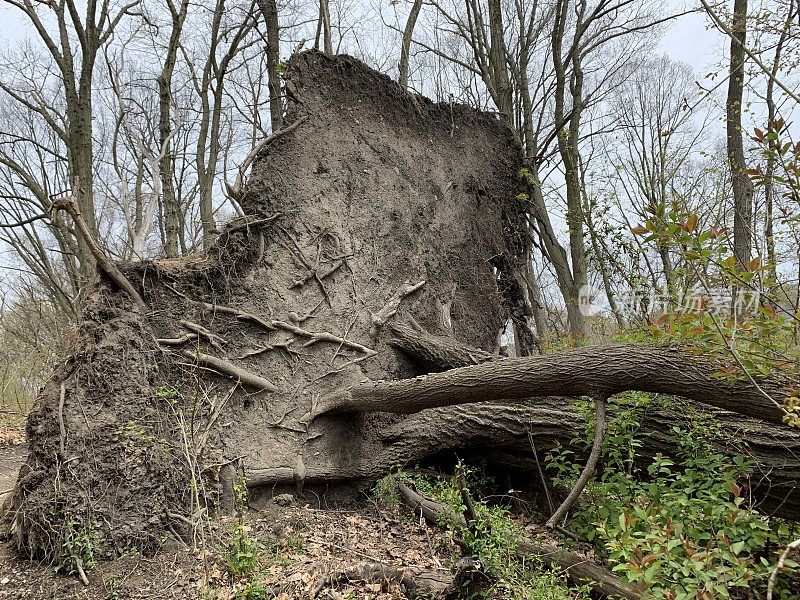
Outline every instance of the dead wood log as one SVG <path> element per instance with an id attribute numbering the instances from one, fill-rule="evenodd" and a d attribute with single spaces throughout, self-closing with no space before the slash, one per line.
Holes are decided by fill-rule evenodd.
<path id="1" fill-rule="evenodd" d="M 533 443 L 541 455 L 558 445 L 569 446 L 572 439 L 583 434 L 584 420 L 576 410 L 576 399 L 562 396 L 538 398 L 535 404 L 485 402 L 476 404 L 429 409 L 415 414 L 383 431 L 383 449 L 359 465 L 310 467 L 305 480 L 310 484 L 357 479 L 375 480 L 393 468 L 414 464 L 427 457 L 445 452 L 473 453 L 510 468 L 532 473 L 539 469 L 532 448 Z M 785 426 L 774 426 L 728 411 L 690 407 L 676 399 L 674 407 L 659 403 L 649 407 L 636 417 L 640 420 L 641 459 L 644 463 L 657 454 L 674 455 L 677 448 L 671 430 L 675 425 L 689 427 L 693 419 L 712 417 L 726 435 L 715 439 L 716 450 L 729 456 L 740 455 L 747 457 L 754 465 L 746 484 L 754 506 L 764 513 L 790 519 L 800 519 L 800 432 Z M 393 324 L 392 332 L 402 332 L 391 343 L 414 359 L 434 370 L 467 364 L 474 364 L 474 360 L 498 360 L 502 358 L 464 345 L 450 338 L 442 338 Z M 260 468 L 255 465 L 247 472 L 248 485 L 252 487 L 292 482 L 293 468 Z M 611 404 L 608 419 L 613 420 L 619 408 Z"/>
<path id="2" fill-rule="evenodd" d="M 692 356 L 679 349 L 655 346 L 613 345 L 579 348 L 537 357 L 509 358 L 404 380 L 367 382 L 337 391 L 321 399 L 311 417 L 329 413 L 360 412 L 390 412 L 408 414 L 431 408 L 481 402 L 489 400 L 522 400 L 532 402 L 531 398 L 556 395 L 572 395 L 607 396 L 632 390 L 681 396 L 708 405 L 780 425 L 786 413 L 774 399 L 783 398 L 789 382 L 774 378 L 763 378 L 757 387 L 745 380 L 733 382 L 714 377 L 718 366 L 701 358 Z M 772 399 L 765 397 L 761 390 L 766 391 Z"/>
<path id="3" fill-rule="evenodd" d="M 549 544 L 542 544 L 534 540 L 527 539 L 518 545 L 517 552 L 520 558 L 535 556 L 564 570 L 570 582 L 576 585 L 588 584 L 596 591 L 604 595 L 635 600 L 641 596 L 619 578 L 606 569 L 586 557 L 565 550 Z M 398 487 L 399 494 L 405 503 L 432 523 L 441 525 L 448 520 L 446 507 L 420 494 L 408 486 L 401 483 Z"/>
<path id="4" fill-rule="evenodd" d="M 574 408 L 574 400 L 561 397 L 540 398 L 535 406 L 484 403 L 476 405 L 436 409 L 418 414 L 398 424 L 384 434 L 385 440 L 393 442 L 383 451 L 389 460 L 413 462 L 412 456 L 424 457 L 426 452 L 436 452 L 460 447 L 482 445 L 499 462 L 532 471 L 539 468 L 531 454 L 531 443 L 546 451 L 556 444 L 564 445 L 581 432 L 583 425 Z M 716 449 L 725 454 L 746 456 L 754 465 L 748 484 L 754 505 L 765 513 L 792 519 L 800 519 L 800 492 L 800 431 L 784 426 L 776 427 L 726 411 L 711 408 L 699 415 L 713 418 L 728 435 L 715 441 Z M 502 356 L 489 354 L 448 338 L 430 335 L 407 327 L 393 326 L 393 345 L 434 371 L 475 364 L 476 355 L 484 361 L 502 360 Z M 658 454 L 673 455 L 676 449 L 670 431 L 676 424 L 690 425 L 693 415 L 679 405 L 672 409 L 653 407 L 642 416 L 641 428 L 644 445 L 641 452 L 644 461 Z M 433 444 L 425 444 L 425 435 L 435 438 Z M 616 410 L 611 406 L 611 419 Z"/>

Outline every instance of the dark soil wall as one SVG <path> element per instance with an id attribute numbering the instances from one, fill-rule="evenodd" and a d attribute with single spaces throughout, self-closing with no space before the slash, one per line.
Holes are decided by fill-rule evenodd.
<path id="1" fill-rule="evenodd" d="M 347 483 L 364 475 L 382 446 L 379 430 L 399 418 L 383 415 L 320 418 L 308 426 L 300 419 L 324 393 L 363 379 L 392 379 L 413 375 L 411 364 L 387 344 L 388 334 L 372 320 L 404 283 L 426 283 L 402 301 L 396 319 L 414 322 L 431 332 L 451 334 L 460 341 L 494 352 L 506 314 L 495 265 L 515 269 L 527 252 L 521 210 L 516 201 L 521 152 L 512 135 L 492 117 L 458 105 L 438 105 L 403 91 L 395 83 L 351 58 L 308 52 L 292 58 L 285 74 L 289 104 L 286 123 L 303 122 L 268 146 L 258 158 L 241 203 L 249 218 L 230 224 L 209 254 L 130 266 L 126 272 L 149 306 L 149 315 L 133 314 L 128 299 L 104 286 L 89 296 L 74 351 L 44 389 L 29 421 L 30 455 L 12 502 L 11 525 L 23 553 L 56 560 L 71 531 L 91 531 L 99 554 L 109 555 L 132 546 L 153 551 L 170 529 L 187 538 L 186 517 L 196 516 L 193 494 L 230 509 L 232 482 L 242 474 L 271 494 L 282 485 L 325 502 L 338 498 L 328 483 Z M 194 363 L 198 351 L 273 382 L 278 392 L 260 391 Z M 214 333 L 181 346 L 157 341 L 191 334 L 183 320 Z M 61 408 L 61 383 L 66 397 Z"/>

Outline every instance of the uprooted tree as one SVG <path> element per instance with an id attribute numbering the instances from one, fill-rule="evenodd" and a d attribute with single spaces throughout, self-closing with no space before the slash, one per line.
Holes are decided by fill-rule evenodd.
<path id="1" fill-rule="evenodd" d="M 253 496 L 291 491 L 321 502 L 345 500 L 393 468 L 452 451 L 484 458 L 536 480 L 533 446 L 541 453 L 576 436 L 585 425 L 576 408 L 579 396 L 591 396 L 603 410 L 608 396 L 630 389 L 677 395 L 714 414 L 722 425 L 721 450 L 747 454 L 755 464 L 749 491 L 764 510 L 794 519 L 799 516 L 800 434 L 782 424 L 783 410 L 770 398 L 780 398 L 786 384 L 778 379 L 729 381 L 715 377 L 715 364 L 674 348 L 635 346 L 591 347 L 537 357 L 504 358 L 498 355 L 499 331 L 509 322 L 525 333 L 524 268 L 530 242 L 519 202 L 521 153 L 512 133 L 493 117 L 459 105 L 437 104 L 412 94 L 351 58 L 308 53 L 292 58 L 285 75 L 288 104 L 284 130 L 265 144 L 238 199 L 247 217 L 229 223 L 208 253 L 117 267 L 99 265 L 107 277 L 87 295 L 71 349 L 45 385 L 28 420 L 29 455 L 7 507 L 6 521 L 22 554 L 54 561 L 76 531 L 93 532 L 97 556 L 110 557 L 130 547 L 153 552 L 168 531 L 186 540 L 197 517 L 210 510 L 229 510 L 236 480 L 243 476 Z M 673 451 L 667 433 L 681 409 L 653 408 L 643 418 L 647 454 Z M 534 347 L 531 336 L 517 336 L 522 354 Z"/>

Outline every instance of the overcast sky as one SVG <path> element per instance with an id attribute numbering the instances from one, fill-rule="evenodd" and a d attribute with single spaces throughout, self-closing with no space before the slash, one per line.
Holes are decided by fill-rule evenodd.
<path id="1" fill-rule="evenodd" d="M 714 65 L 718 63 L 725 55 L 725 39 L 716 31 L 706 29 L 706 21 L 703 15 L 695 13 L 680 18 L 677 22 L 672 25 L 666 33 L 661 44 L 663 52 L 673 58 L 690 64 L 701 77 Z M 35 35 L 30 26 L 19 15 L 19 10 L 0 5 L 0 39 L 4 42 L 17 40 L 27 35 Z"/>

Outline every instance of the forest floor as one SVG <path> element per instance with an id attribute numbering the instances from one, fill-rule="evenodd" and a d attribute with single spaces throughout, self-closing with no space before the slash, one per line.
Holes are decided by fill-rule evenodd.
<path id="1" fill-rule="evenodd" d="M 428 572 L 448 572 L 458 551 L 448 533 L 417 521 L 410 513 L 401 517 L 396 511 L 384 512 L 371 505 L 353 511 L 312 509 L 283 496 L 243 515 L 241 522 L 234 516 L 209 523 L 195 538 L 194 549 L 169 540 L 155 557 L 147 557 L 134 553 L 98 565 L 87 572 L 89 586 L 83 585 L 77 577 L 57 573 L 53 567 L 19 559 L 8 541 L 0 542 L 0 599 L 67 600 L 205 599 L 226 600 L 234 598 L 246 588 L 247 578 L 232 578 L 226 560 L 231 558 L 230 543 L 234 529 L 240 524 L 248 540 L 257 540 L 259 560 L 249 580 L 261 582 L 267 592 L 263 597 L 276 597 L 282 600 L 311 597 L 314 590 L 319 587 L 318 598 L 341 599 L 380 599 L 403 598 L 399 584 L 360 582 L 337 576 L 347 569 L 368 563 L 379 563 L 402 568 L 418 568 Z M 12 430 L 0 429 L 0 492 L 10 489 L 25 458 L 24 438 Z"/>

